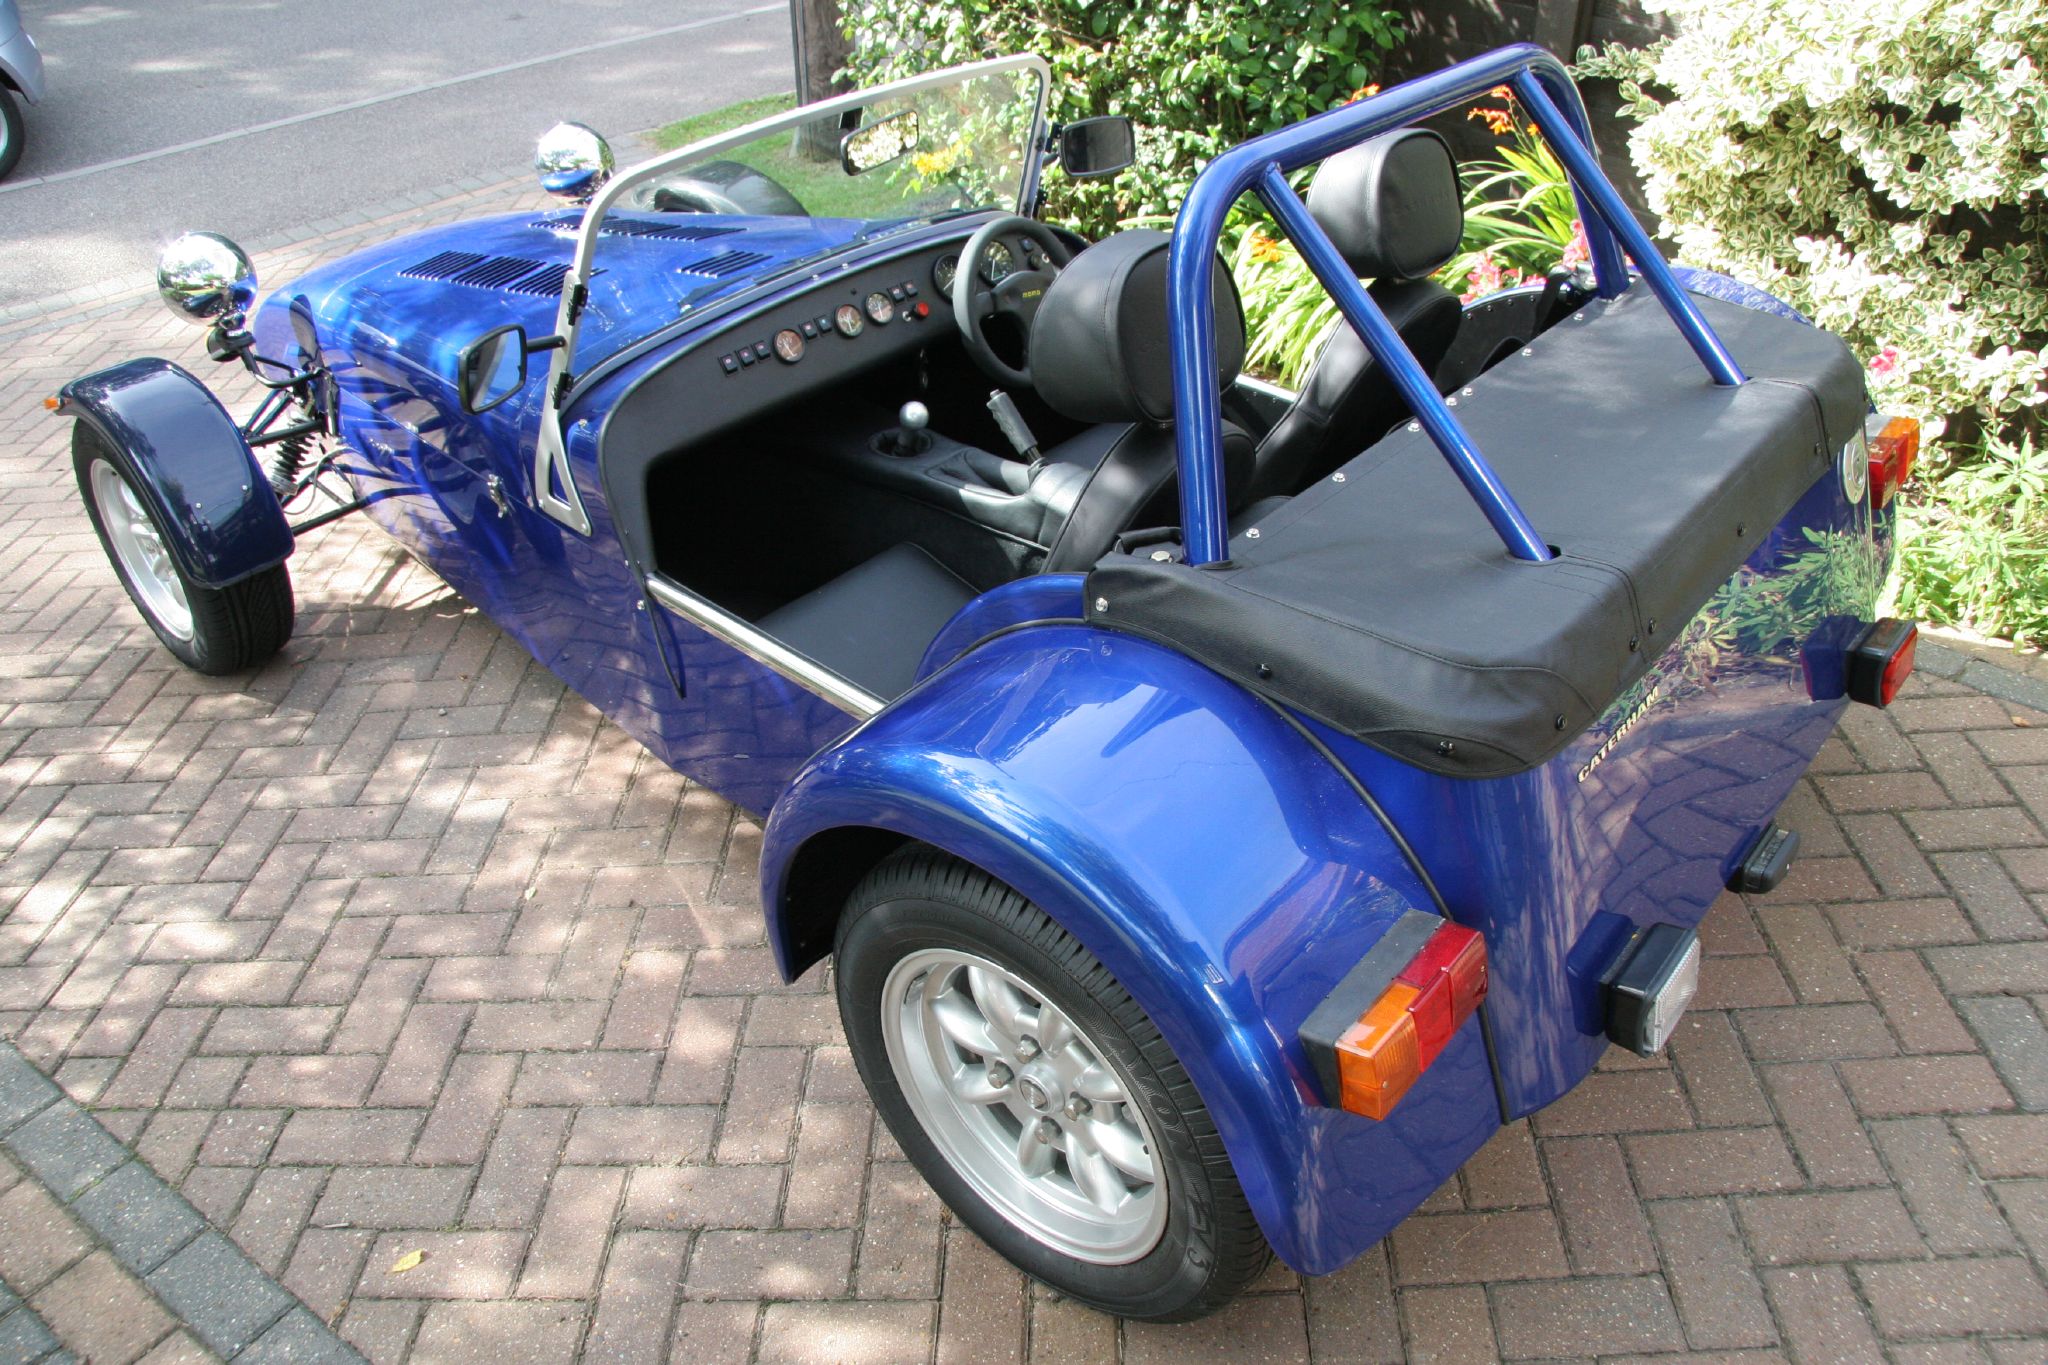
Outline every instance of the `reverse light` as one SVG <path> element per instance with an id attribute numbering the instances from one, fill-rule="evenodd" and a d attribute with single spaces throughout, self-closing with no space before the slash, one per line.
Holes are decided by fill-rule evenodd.
<path id="1" fill-rule="evenodd" d="M 1910 478 L 1920 445 L 1920 423 L 1914 418 L 1877 415 L 1869 419 L 1869 494 L 1873 509 L 1883 509 Z"/>
<path id="2" fill-rule="evenodd" d="M 1888 707 L 1913 670 L 1917 645 L 1917 623 L 1885 617 L 1875 623 L 1848 653 L 1847 693 L 1851 700 L 1879 707 Z"/>
<path id="3" fill-rule="evenodd" d="M 1318 1071 L 1325 1096 L 1343 1110 L 1383 1120 L 1447 1046 L 1459 1027 L 1477 1010 L 1488 989 L 1485 943 L 1477 932 L 1432 915 L 1410 911 L 1361 961 L 1302 1027 L 1300 1037 Z"/>
<path id="4" fill-rule="evenodd" d="M 1702 953 L 1697 931 L 1659 923 L 1636 933 L 1618 954 L 1603 983 L 1606 999 L 1606 1032 L 1609 1040 L 1642 1056 L 1652 1056 L 1665 1046 L 1683 1013 L 1696 994 Z"/>

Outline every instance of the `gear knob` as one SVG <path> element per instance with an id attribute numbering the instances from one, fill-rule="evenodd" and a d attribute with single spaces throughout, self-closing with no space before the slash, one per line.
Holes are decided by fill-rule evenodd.
<path id="1" fill-rule="evenodd" d="M 906 433 L 923 432 L 929 425 L 929 412 L 927 406 L 921 402 L 913 400 L 904 403 L 899 410 L 899 426 Z"/>

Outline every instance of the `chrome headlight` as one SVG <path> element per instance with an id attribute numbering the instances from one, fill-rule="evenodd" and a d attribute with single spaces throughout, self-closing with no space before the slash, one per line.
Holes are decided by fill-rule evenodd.
<path id="1" fill-rule="evenodd" d="M 195 232 L 182 235 L 162 250 L 158 261 L 157 288 L 164 302 L 178 318 L 199 325 L 210 325 L 222 319 L 246 313 L 256 298 L 257 276 L 249 257 L 238 245 L 219 233 Z"/>
<path id="2" fill-rule="evenodd" d="M 587 202 L 611 179 L 615 166 L 613 153 L 605 139 L 585 124 L 565 122 L 556 125 L 540 138 L 536 148 L 535 167 L 542 188 L 551 195 L 575 203 Z"/>

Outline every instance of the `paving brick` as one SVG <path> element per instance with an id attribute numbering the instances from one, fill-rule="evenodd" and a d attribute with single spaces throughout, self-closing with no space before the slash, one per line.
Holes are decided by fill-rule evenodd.
<path id="1" fill-rule="evenodd" d="M 1637 1350 L 1675 1350 L 1684 1348 L 1683 1335 L 1664 1284 L 1655 1277 L 1502 1284 L 1492 1292 L 1494 1314 L 1502 1355 L 1510 1357 L 1547 1356 L 1586 1356 Z"/>
<path id="2" fill-rule="evenodd" d="M 696 1302 L 685 1300 L 676 1306 L 674 1326 L 670 1344 L 670 1358 L 713 1365 L 742 1365 L 751 1359 L 760 1306 L 752 1302 Z"/>
<path id="3" fill-rule="evenodd" d="M 570 1054 L 528 1056 L 523 1063 L 511 1100 L 516 1105 L 633 1105 L 645 1102 L 652 1092 L 659 1058 L 651 1052 L 591 1052 Z"/>
<path id="4" fill-rule="evenodd" d="M 209 1230 L 148 1275 L 148 1286 L 210 1349 L 230 1357 L 252 1342 L 294 1306 L 291 1298 L 243 1255 L 224 1235 Z"/>
<path id="5" fill-rule="evenodd" d="M 1923 1254 L 1923 1242 L 1897 1192 L 1891 1189 L 1859 1190 L 1745 1197 L 1736 1201 L 1742 1225 L 1758 1261 L 1769 1264 L 1904 1258 Z"/>
<path id="6" fill-rule="evenodd" d="M 1874 950 L 1977 942 L 1978 929 L 1953 901 L 1942 899 L 1918 899 L 1827 906 L 1827 914 L 1841 942 L 1853 950 Z"/>
<path id="7" fill-rule="evenodd" d="M 360 1298 L 501 1300 L 508 1298 L 524 1250 L 525 1234 L 509 1231 L 428 1232 L 415 1230 L 383 1233 L 372 1246 L 355 1292 Z M 417 1251 L 424 1257 L 408 1270 L 393 1270 Z"/>
<path id="8" fill-rule="evenodd" d="M 853 1255 L 853 1233 L 837 1230 L 773 1231 L 706 1231 L 697 1238 L 686 1281 L 687 1292 L 696 1297 L 735 1299 L 826 1299 L 841 1296 L 848 1287 Z"/>
<path id="9" fill-rule="evenodd" d="M 16 1293 L 31 1293 L 92 1251 L 92 1240 L 38 1182 L 22 1181 L 0 1195 L 0 1226 L 7 1234 L 0 1238 L 0 1278 Z"/>
<path id="10" fill-rule="evenodd" d="M 573 1360 L 585 1325 L 585 1310 L 579 1305 L 557 1303 L 469 1302 L 431 1304 L 426 1311 L 416 1342 L 416 1356 L 424 1360 L 491 1365 L 514 1360 L 540 1365 Z"/>
<path id="11" fill-rule="evenodd" d="M 2048 938 L 2048 926 L 1995 854 L 1983 852 L 1960 852 L 1937 855 L 1934 862 L 1983 937 L 1992 941 Z"/>
<path id="12" fill-rule="evenodd" d="M 1844 1270 L 1839 1265 L 1766 1270 L 1762 1276 L 1766 1292 L 1796 1360 L 1860 1365 L 1864 1362 L 1882 1363 L 1885 1358 L 1873 1329 Z"/>
<path id="13" fill-rule="evenodd" d="M 1982 1112 L 2012 1108 L 2014 1102 L 1986 1059 L 1976 1055 L 1946 1055 L 1845 1062 L 1839 1070 L 1859 1111 L 1871 1116 Z"/>
<path id="14" fill-rule="evenodd" d="M 2024 942 L 1926 949 L 1925 958 L 1946 991 L 1952 995 L 2048 992 L 2048 943 Z"/>
<path id="15" fill-rule="evenodd" d="M 1758 910 L 1759 922 L 1786 972 L 1800 1002 L 1808 1004 L 1863 1000 L 1866 995 L 1849 959 L 1835 939 L 1822 912 L 1810 906 L 1766 905 Z"/>
<path id="16" fill-rule="evenodd" d="M 811 1104 L 802 1107 L 800 1132 L 794 1151 L 782 1224 L 789 1227 L 851 1226 L 858 1221 L 862 1200 L 872 1109 L 863 1103 Z"/>
<path id="17" fill-rule="evenodd" d="M 1773 1116 L 1747 1055 L 1726 1014 L 1715 1011 L 1690 1011 L 1680 1022 L 1668 1045 L 1675 1065 L 1700 1122 L 1708 1126 L 1769 1122 Z"/>
<path id="18" fill-rule="evenodd" d="M 586 1358 L 630 1365 L 656 1365 L 667 1360 L 672 1313 L 686 1263 L 690 1238 L 687 1234 L 641 1231 L 622 1233 L 612 1242 L 585 1350 Z"/>
<path id="19" fill-rule="evenodd" d="M 509 1110 L 499 1124 L 464 1216 L 465 1223 L 472 1227 L 529 1227 L 538 1210 L 571 1118 L 567 1110 Z"/>
<path id="20" fill-rule="evenodd" d="M 2048 1330 L 2048 1294 L 2027 1262 L 2019 1258 L 1921 1261 L 1897 1264 L 1858 1265 L 1854 1270 L 1875 1314 L 1880 1332 L 1889 1337 L 1912 1337 L 1981 1332 L 1995 1334 L 2040 1333 Z"/>
<path id="21" fill-rule="evenodd" d="M 925 1358 L 933 1336 L 932 1305 L 903 1303 L 859 1303 L 803 1304 L 769 1304 L 764 1314 L 758 1360 L 764 1365 L 804 1365 L 817 1359 L 850 1360 L 900 1360 Z"/>
<path id="22" fill-rule="evenodd" d="M 58 1103 L 46 1109 L 7 1135 L 5 1142 L 12 1155 L 60 1199 L 70 1200 L 129 1159 L 127 1151 L 85 1112 L 67 1103 Z"/>
<path id="23" fill-rule="evenodd" d="M 1536 1134 L 1543 1138 L 1591 1133 L 1653 1131 L 1690 1127 L 1692 1120 L 1676 1078 L 1660 1069 L 1613 1073 L 1597 1073 L 1558 1101 L 1537 1113 L 1531 1120 Z"/>
<path id="24" fill-rule="evenodd" d="M 302 1109 L 328 1107 L 352 1108 L 365 1102 L 382 1060 L 372 1055 L 267 1057 L 254 1058 L 233 1101 L 242 1106 Z"/>
<path id="25" fill-rule="evenodd" d="M 1465 1283 L 1567 1275 L 1569 1270 L 1556 1220 L 1548 1209 L 1538 1210 L 1496 1211 L 1411 1218 L 1396 1228 L 1391 1240 L 1396 1279 L 1400 1284 Z"/>
<path id="26" fill-rule="evenodd" d="M 95 1252 L 28 1300 L 29 1306 L 76 1356 L 88 1361 L 134 1361 L 175 1326 L 171 1315 L 105 1251 Z"/>
<path id="27" fill-rule="evenodd" d="M 1960 1000 L 1957 1006 L 1988 1052 L 1994 1068 L 2020 1106 L 2028 1111 L 2048 1111 L 2048 1031 L 2036 1009 L 2023 1000 L 2011 997 L 1976 997 Z"/>
<path id="28" fill-rule="evenodd" d="M 1542 1147 L 1553 1198 L 1573 1268 L 1580 1274 L 1630 1274 L 1654 1272 L 1659 1266 L 1656 1248 L 1615 1137 L 1599 1136 L 1547 1140 Z"/>
<path id="29" fill-rule="evenodd" d="M 1925 1118 L 1884 1121 L 1872 1125 L 1872 1132 L 1899 1190 L 1932 1249 L 1939 1254 L 2006 1249 L 2014 1245 L 2011 1234 L 1970 1169 L 1961 1146 L 1940 1119 Z"/>
<path id="30" fill-rule="evenodd" d="M 1492 1315 L 1485 1290 L 1478 1286 L 1404 1289 L 1399 1302 L 1411 1360 L 1430 1362 L 1434 1365 L 1479 1365 L 1500 1359 Z"/>
<path id="31" fill-rule="evenodd" d="M 288 1117 L 272 1152 L 271 1161 L 281 1164 L 335 1165 L 357 1163 L 394 1164 L 403 1160 L 419 1127 L 422 1115 L 412 1110 L 301 1111 Z"/>
<path id="32" fill-rule="evenodd" d="M 798 1048 L 741 1048 L 736 1065 L 717 1152 L 719 1162 L 780 1161 L 787 1159 L 795 1120 L 796 1099 L 800 1092 L 804 1055 Z"/>
<path id="33" fill-rule="evenodd" d="M 587 1298 L 594 1292 L 612 1221 L 627 1176 L 623 1170 L 564 1166 L 555 1173 L 516 1291 L 521 1298 Z"/>
<path id="34" fill-rule="evenodd" d="M 1986 1179 L 2017 1177 L 2048 1177 L 2048 1116 L 2039 1113 L 1961 1117 L 1953 1120 L 1952 1128 L 1960 1137 L 1977 1172 Z"/>
<path id="35" fill-rule="evenodd" d="M 469 1192 L 472 1174 L 466 1169 L 422 1169 L 406 1167 L 368 1166 L 339 1169 L 328 1179 L 312 1216 L 317 1224 L 379 1229 L 452 1227 Z"/>
<path id="36" fill-rule="evenodd" d="M 1459 1172 L 1465 1189 L 1467 1206 L 1475 1209 L 1543 1205 L 1550 1202 L 1527 1121 L 1504 1125 Z"/>
<path id="37" fill-rule="evenodd" d="M 642 1166 L 632 1171 L 622 1214 L 623 1226 L 655 1229 L 754 1228 L 772 1224 L 781 1198 L 784 1172 L 775 1167 Z"/>
<path id="38" fill-rule="evenodd" d="M 453 1061 L 436 1094 L 434 1106 L 423 1126 L 412 1158 L 416 1163 L 470 1165 L 482 1161 L 517 1071 L 519 1057 L 508 1054 L 460 1054 Z"/>
<path id="39" fill-rule="evenodd" d="M 943 1231 L 941 1206 L 935 1194 L 907 1163 L 879 1156 L 870 1170 L 868 1208 L 859 1233 L 855 1290 L 859 1298 L 925 1298 L 937 1294 L 939 1286 L 939 1255 Z"/>
<path id="40" fill-rule="evenodd" d="M 1917 953 L 1900 951 L 1862 954 L 1857 961 L 1878 1007 L 1903 1047 L 1907 1052 L 1956 1052 L 1970 1050 L 1975 1043 Z"/>
<path id="41" fill-rule="evenodd" d="M 1780 1132 L 1774 1128 L 1748 1128 L 1668 1134 L 1633 1135 L 1623 1140 L 1638 1190 L 1648 1199 L 1697 1196 L 1786 1189 L 1803 1183 Z"/>
<path id="42" fill-rule="evenodd" d="M 1696 1349 L 1771 1346 L 1779 1337 L 1728 1206 L 1719 1200 L 1660 1201 L 1649 1206 L 1665 1266 L 1670 1292 L 1679 1312 L 1687 1342 Z"/>
<path id="43" fill-rule="evenodd" d="M 109 1245 L 124 1266 L 134 1273 L 147 1274 L 199 1233 L 205 1222 L 156 1175 L 140 1162 L 128 1161 L 77 1198 L 71 1208 L 79 1219 Z M 0 1214 L 0 1226 L 11 1226 Z"/>

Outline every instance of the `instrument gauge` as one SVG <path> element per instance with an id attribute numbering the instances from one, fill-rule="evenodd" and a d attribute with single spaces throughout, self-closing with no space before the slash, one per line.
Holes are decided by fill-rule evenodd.
<path id="1" fill-rule="evenodd" d="M 803 337 L 796 329 L 784 329 L 776 334 L 773 342 L 775 355 L 784 363 L 795 364 L 802 358 L 805 352 L 805 342 Z"/>
<path id="2" fill-rule="evenodd" d="M 834 314 L 834 324 L 841 335 L 849 338 L 858 336 L 864 330 L 865 322 L 860 309 L 850 304 L 838 306 Z"/>
<path id="3" fill-rule="evenodd" d="M 983 255 L 982 276 L 987 284 L 994 285 L 999 283 L 1015 270 L 1015 258 L 1011 248 L 1000 240 L 991 241 Z"/>
<path id="4" fill-rule="evenodd" d="M 892 321 L 895 315 L 894 303 L 886 293 L 877 291 L 869 294 L 864 301 L 866 316 L 877 325 L 885 325 Z"/>
<path id="5" fill-rule="evenodd" d="M 959 264 L 957 255 L 948 254 L 940 258 L 934 266 L 932 276 L 934 286 L 941 295 L 950 298 L 952 294 Z"/>

